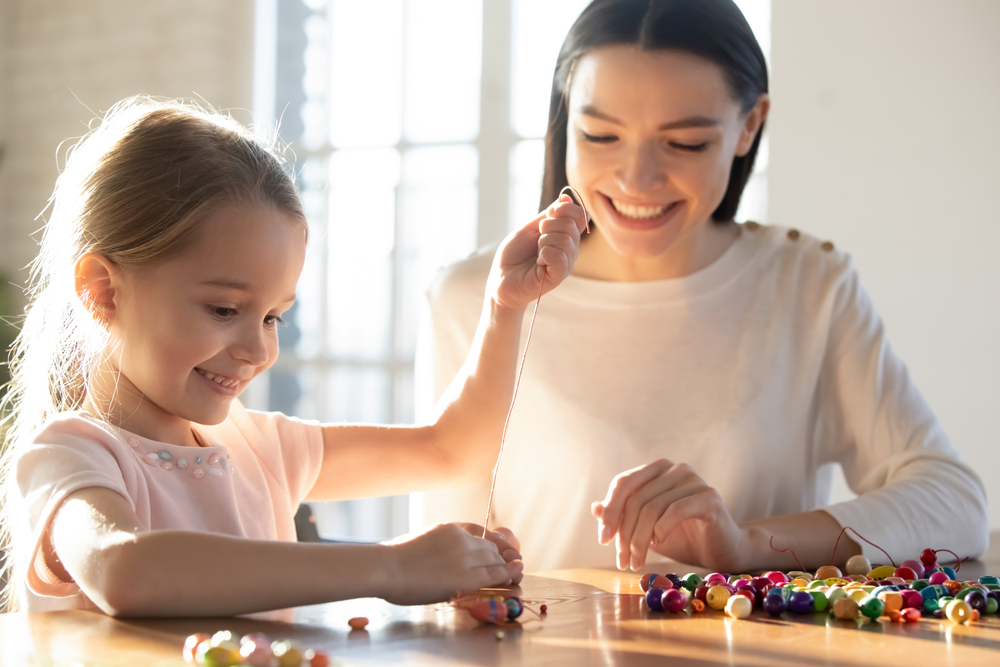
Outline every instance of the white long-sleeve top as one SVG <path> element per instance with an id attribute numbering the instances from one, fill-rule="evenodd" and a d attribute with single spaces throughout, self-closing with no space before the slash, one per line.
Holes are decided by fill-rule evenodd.
<path id="1" fill-rule="evenodd" d="M 600 546 L 590 503 L 603 499 L 614 475 L 661 458 L 687 463 L 720 494 L 736 522 L 825 508 L 842 526 L 850 526 L 888 551 L 896 561 L 917 557 L 922 548 L 950 548 L 961 556 L 982 554 L 988 543 L 985 490 L 977 474 L 963 463 L 887 340 L 883 326 L 846 253 L 792 230 L 749 224 L 720 259 L 701 271 L 679 279 L 623 283 L 571 277 L 542 298 L 499 470 L 490 525 L 510 526 L 519 537 L 529 570 L 614 566 L 614 546 Z M 418 347 L 417 374 L 418 417 L 427 415 L 466 358 L 481 314 L 484 291 L 495 247 L 441 270 L 427 293 L 429 312 Z M 484 521 L 490 479 L 469 488 L 426 494 L 426 521 Z M 857 499 L 826 507 L 834 463 L 839 463 Z M 885 562 L 882 552 L 861 543 L 869 560 Z"/>

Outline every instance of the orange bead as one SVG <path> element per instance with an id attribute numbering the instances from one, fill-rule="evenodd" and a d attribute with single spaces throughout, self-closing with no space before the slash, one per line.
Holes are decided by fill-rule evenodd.
<path id="1" fill-rule="evenodd" d="M 696 599 L 692 599 L 691 604 L 693 611 L 698 612 L 703 612 L 705 609 L 705 603 L 695 598 Z"/>
<path id="2" fill-rule="evenodd" d="M 823 566 L 818 569 L 815 574 L 815 579 L 842 578 L 842 573 L 840 569 L 835 566 L 829 565 L 827 566 Z"/>
<path id="3" fill-rule="evenodd" d="M 365 617 L 356 617 L 352 618 L 348 621 L 348 625 L 354 630 L 360 630 L 365 628 L 370 621 Z"/>

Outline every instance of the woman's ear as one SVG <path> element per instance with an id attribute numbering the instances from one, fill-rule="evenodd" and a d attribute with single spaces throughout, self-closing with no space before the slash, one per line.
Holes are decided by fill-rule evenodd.
<path id="1" fill-rule="evenodd" d="M 749 152 L 755 138 L 761 126 L 764 122 L 769 112 L 770 104 L 769 94 L 764 93 L 759 96 L 757 101 L 750 111 L 745 115 L 736 152 L 736 157 L 744 157 Z"/>
<path id="2" fill-rule="evenodd" d="M 88 252 L 79 258 L 75 265 L 74 278 L 75 291 L 82 304 L 100 324 L 107 325 L 114 318 L 116 307 L 115 301 L 119 272 L 116 266 L 101 254 L 94 252 Z"/>

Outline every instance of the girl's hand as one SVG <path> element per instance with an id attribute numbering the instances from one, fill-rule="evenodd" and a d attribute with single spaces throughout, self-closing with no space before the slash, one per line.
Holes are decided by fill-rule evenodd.
<path id="1" fill-rule="evenodd" d="M 506 563 L 522 560 L 522 556 L 519 551 L 520 545 L 516 537 L 510 529 L 503 527 L 499 527 L 494 531 L 487 531 L 485 539 L 494 544 Z M 458 523 L 458 525 L 475 537 L 483 537 L 483 527 L 473 523 Z M 513 577 L 512 584 L 515 585 L 519 584 L 523 577 L 523 573 L 519 572 Z"/>
<path id="2" fill-rule="evenodd" d="M 421 533 L 404 536 L 387 545 L 391 550 L 390 564 L 383 598 L 391 603 L 405 605 L 426 604 L 444 601 L 461 594 L 482 588 L 510 585 L 520 579 L 524 564 L 519 560 L 505 561 L 493 542 L 474 536 L 457 524 L 438 524 Z M 495 538 L 506 543 L 500 535 Z"/>
<path id="3" fill-rule="evenodd" d="M 606 545 L 615 536 L 619 569 L 631 568 L 636 571 L 644 566 L 648 548 L 672 559 L 716 571 L 739 571 L 748 554 L 749 544 L 748 532 L 736 525 L 716 490 L 708 485 L 686 464 L 661 460 L 618 474 L 611 483 L 605 501 L 592 504 L 592 512 L 599 521 L 599 541 Z"/>
<path id="4" fill-rule="evenodd" d="M 586 214 L 582 208 L 573 203 L 569 195 L 562 195 L 553 205 L 523 227 L 509 235 L 501 244 L 492 268 L 487 292 L 498 305 L 515 309 L 523 309 L 538 297 L 541 283 L 544 278 L 544 291 L 549 291 L 563 281 L 570 273 L 577 257 L 581 232 L 587 228 Z"/>

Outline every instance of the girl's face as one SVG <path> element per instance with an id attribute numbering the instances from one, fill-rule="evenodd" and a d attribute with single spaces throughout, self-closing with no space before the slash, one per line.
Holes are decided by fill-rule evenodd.
<path id="1" fill-rule="evenodd" d="M 306 251 L 303 228 L 275 209 L 246 206 L 229 206 L 210 215 L 187 250 L 150 266 L 121 271 L 109 330 L 118 346 L 109 359 L 120 373 L 116 392 L 129 430 L 140 424 L 148 431 L 175 418 L 202 424 L 216 424 L 226 419 L 231 401 L 247 387 L 248 382 L 275 363 L 278 351 L 277 331 L 281 315 L 291 307 Z"/>
<path id="2" fill-rule="evenodd" d="M 580 57 L 573 71 L 568 94 L 567 174 L 569 183 L 582 193 L 597 224 L 597 232 L 614 252 L 629 259 L 653 258 L 690 245 L 724 197 L 734 156 L 746 154 L 767 111 L 766 95 L 745 115 L 732 94 L 722 69 L 710 61 L 682 51 L 642 51 L 630 45 L 600 47 Z"/>

